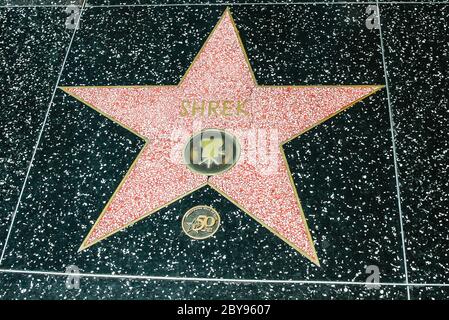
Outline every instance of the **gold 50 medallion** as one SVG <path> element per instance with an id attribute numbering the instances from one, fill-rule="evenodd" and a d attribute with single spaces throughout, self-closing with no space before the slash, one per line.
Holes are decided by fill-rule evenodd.
<path id="1" fill-rule="evenodd" d="M 220 225 L 220 215 L 212 207 L 206 206 L 196 206 L 187 211 L 183 217 L 182 222 L 182 228 L 185 233 L 190 237 L 194 239 L 200 240 L 208 238 L 215 234 L 218 229 Z"/>

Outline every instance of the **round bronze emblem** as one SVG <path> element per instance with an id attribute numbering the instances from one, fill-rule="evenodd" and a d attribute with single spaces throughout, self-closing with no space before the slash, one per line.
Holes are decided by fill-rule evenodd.
<path id="1" fill-rule="evenodd" d="M 185 233 L 190 237 L 194 239 L 200 240 L 208 238 L 215 234 L 218 229 L 220 225 L 220 216 L 217 211 L 212 208 L 208 206 L 196 206 L 187 211 L 184 216 L 182 220 L 182 228 Z"/>
<path id="2" fill-rule="evenodd" d="M 216 175 L 226 171 L 233 167 L 238 160 L 240 155 L 240 146 L 235 136 L 223 130 L 213 129 L 207 129 L 193 135 L 184 148 L 184 160 L 189 169 L 197 173 L 209 176 L 212 175 Z"/>

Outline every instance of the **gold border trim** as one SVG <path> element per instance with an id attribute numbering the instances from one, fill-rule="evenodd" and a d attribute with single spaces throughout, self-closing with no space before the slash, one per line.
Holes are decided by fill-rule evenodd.
<path id="1" fill-rule="evenodd" d="M 253 69 L 251 65 L 241 37 L 236 25 L 229 7 L 227 7 L 216 24 L 177 85 L 148 85 L 114 86 L 64 86 L 58 87 L 63 91 L 114 122 L 135 134 L 144 140 L 145 144 L 135 159 L 124 177 L 112 195 L 86 237 L 84 239 L 78 251 L 79 252 L 103 240 L 160 210 L 203 187 L 209 186 L 227 199 L 293 248 L 313 263 L 319 267 L 320 265 L 319 260 L 311 234 L 301 204 L 285 154 L 283 149 L 283 145 L 296 138 L 320 124 L 342 112 L 371 95 L 384 88 L 384 85 L 258 85 Z M 249 212 L 221 190 L 214 186 L 206 182 L 198 187 L 147 213 L 135 220 L 87 245 L 87 241 L 95 228 L 104 215 L 108 206 L 125 181 L 146 147 L 148 143 L 148 139 L 100 110 L 69 91 L 70 89 L 81 88 L 138 88 L 161 87 L 177 87 L 181 86 L 189 73 L 192 67 L 200 56 L 209 40 L 226 15 L 229 15 L 230 19 L 239 42 L 240 47 L 243 53 L 254 83 L 257 87 L 294 88 L 324 88 L 328 87 L 332 88 L 337 87 L 373 88 L 373 91 L 345 106 L 341 109 L 329 116 L 316 123 L 290 138 L 279 145 L 295 196 L 301 213 L 301 217 L 304 222 L 308 238 L 314 253 L 314 257 L 310 256 L 266 224 Z"/>

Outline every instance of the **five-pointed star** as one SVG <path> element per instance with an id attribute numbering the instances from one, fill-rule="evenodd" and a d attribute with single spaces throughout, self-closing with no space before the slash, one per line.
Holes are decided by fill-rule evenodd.
<path id="1" fill-rule="evenodd" d="M 64 91 L 145 139 L 146 144 L 82 244 L 81 251 L 180 198 L 206 185 L 212 187 L 318 266 L 319 262 L 282 148 L 283 144 L 314 126 L 379 90 L 382 86 L 259 86 L 256 81 L 231 14 L 227 8 L 191 65 L 178 85 L 164 86 L 86 87 L 63 87 Z M 213 128 L 225 130 L 235 136 L 241 145 L 241 155 L 236 165 L 224 173 L 208 177 L 190 170 L 183 161 L 183 147 L 192 135 L 205 128 Z M 211 101 L 215 102 L 213 111 L 197 109 L 195 114 L 185 107 Z M 218 108 L 224 101 L 228 109 Z M 264 137 L 269 139 L 268 147 L 264 142 Z M 236 111 L 236 104 L 241 109 Z"/>

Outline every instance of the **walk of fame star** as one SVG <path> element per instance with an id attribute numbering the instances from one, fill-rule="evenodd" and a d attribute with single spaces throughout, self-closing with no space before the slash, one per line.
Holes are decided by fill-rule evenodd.
<path id="1" fill-rule="evenodd" d="M 202 187 L 208 185 L 221 194 L 318 266 L 319 261 L 283 150 L 282 145 L 318 124 L 342 111 L 382 88 L 378 85 L 342 86 L 262 86 L 257 83 L 230 11 L 227 8 L 178 85 L 160 86 L 66 87 L 61 89 L 144 139 L 146 143 L 114 194 L 81 245 L 80 250 L 85 249 L 155 212 L 161 208 Z M 183 149 L 191 137 L 200 131 L 209 128 L 222 130 L 234 136 L 241 144 L 241 157 L 230 169 L 215 175 L 209 176 L 190 170 L 183 160 Z M 247 156 L 252 145 L 244 145 L 245 133 L 255 128 L 276 132 L 279 142 L 275 149 L 273 170 L 268 175 Z M 172 132 L 183 131 L 183 136 L 175 140 Z"/>

